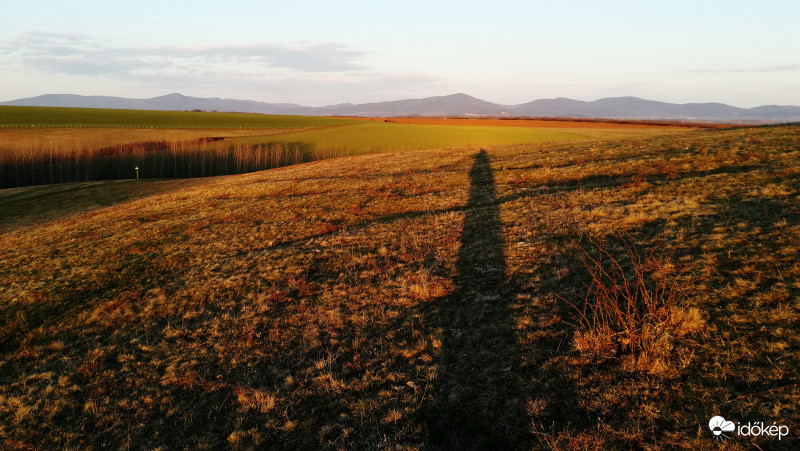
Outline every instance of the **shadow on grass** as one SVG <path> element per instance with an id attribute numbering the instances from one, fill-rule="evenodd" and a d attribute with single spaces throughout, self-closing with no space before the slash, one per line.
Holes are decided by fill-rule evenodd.
<path id="1" fill-rule="evenodd" d="M 442 347 L 432 400 L 423 412 L 431 446 L 452 449 L 470 449 L 511 448 L 520 445 L 525 429 L 525 420 L 523 392 L 517 372 L 520 358 L 510 305 L 514 294 L 505 279 L 504 243 L 495 196 L 494 180 L 486 152 L 482 151 L 475 156 L 475 162 L 470 172 L 471 185 L 461 238 L 454 293 L 430 304 L 430 309 L 426 314 L 431 324 L 442 329 Z"/>

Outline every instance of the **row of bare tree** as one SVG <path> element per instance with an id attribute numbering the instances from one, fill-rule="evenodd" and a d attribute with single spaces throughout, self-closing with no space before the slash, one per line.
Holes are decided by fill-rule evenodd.
<path id="1" fill-rule="evenodd" d="M 20 148 L 0 149 L 0 188 L 71 182 L 136 178 L 180 178 L 224 175 L 249 172 L 304 162 L 304 152 L 299 143 L 228 144 L 213 138 L 199 140 L 176 142 L 144 142 L 94 149 L 78 146 L 52 145 L 41 147 L 32 146 Z"/>

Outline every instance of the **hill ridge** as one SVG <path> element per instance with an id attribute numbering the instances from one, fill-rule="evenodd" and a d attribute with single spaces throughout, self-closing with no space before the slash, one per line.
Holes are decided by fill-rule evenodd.
<path id="1" fill-rule="evenodd" d="M 86 96 L 71 94 L 48 94 L 3 102 L 0 105 L 158 110 L 199 110 L 210 111 L 321 116 L 325 115 L 362 116 L 452 116 L 571 117 L 619 119 L 692 120 L 791 122 L 800 120 L 800 106 L 786 105 L 766 105 L 750 108 L 741 108 L 718 102 L 697 102 L 680 104 L 644 99 L 632 96 L 609 97 L 591 101 L 583 101 L 562 97 L 536 100 L 515 105 L 503 105 L 487 101 L 462 93 L 437 96 L 355 104 L 351 103 L 312 107 L 291 103 L 271 103 L 252 100 L 190 97 L 176 92 L 147 99 L 139 99 L 109 96 Z"/>

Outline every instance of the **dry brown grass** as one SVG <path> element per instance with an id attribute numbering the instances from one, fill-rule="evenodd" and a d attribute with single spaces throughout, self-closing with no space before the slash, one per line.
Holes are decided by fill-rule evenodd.
<path id="1" fill-rule="evenodd" d="M 453 149 L 341 158 L 256 173 L 202 180 L 190 187 L 0 235 L 0 438 L 5 448 L 220 448 L 426 449 L 457 443 L 447 419 L 470 419 L 469 446 L 576 449 L 717 447 L 706 425 L 711 416 L 782 422 L 793 432 L 780 443 L 768 438 L 736 438 L 721 447 L 728 449 L 798 447 L 800 346 L 796 326 L 800 320 L 800 233 L 798 128 L 786 128 L 691 132 L 673 136 L 600 142 L 497 147 L 478 159 L 478 149 Z M 588 359 L 575 346 L 574 310 L 561 298 L 573 301 L 592 281 L 579 244 L 622 234 L 643 255 L 669 255 L 683 273 L 680 289 L 688 294 L 666 316 L 674 327 L 659 370 L 651 372 L 642 352 L 628 351 L 606 359 Z M 625 246 L 610 246 L 607 251 L 624 261 Z"/>
<path id="2" fill-rule="evenodd" d="M 184 188 L 200 181 L 196 179 L 182 179 L 180 180 L 121 180 L 58 184 L 0 190 L 0 209 L 4 213 L 0 218 L 0 233 L 27 226 L 39 224 L 122 203 L 131 200 Z"/>

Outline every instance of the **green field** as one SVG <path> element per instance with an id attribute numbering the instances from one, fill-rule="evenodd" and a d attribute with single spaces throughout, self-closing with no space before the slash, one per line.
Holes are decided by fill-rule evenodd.
<path id="1" fill-rule="evenodd" d="M 125 110 L 86 108 L 25 107 L 17 106 L 0 106 L 0 127 L 82 127 L 157 128 L 167 129 L 178 128 L 218 129 L 255 128 L 291 128 L 322 127 L 354 123 L 354 120 L 340 118 L 242 113 L 228 113 L 164 111 Z"/>
<path id="2" fill-rule="evenodd" d="M 304 131 L 268 137 L 270 142 L 301 143 L 306 148 L 324 148 L 345 149 L 347 154 L 359 154 L 391 151 L 473 146 L 483 146 L 558 141 L 569 141 L 583 139 L 581 134 L 548 129 L 505 127 L 433 125 L 415 125 L 378 122 L 362 122 L 352 125 Z M 254 144 L 264 142 L 264 137 L 238 138 L 236 141 Z"/>

